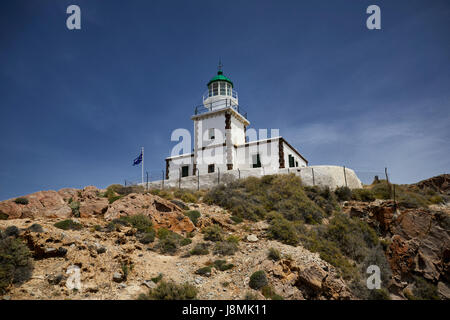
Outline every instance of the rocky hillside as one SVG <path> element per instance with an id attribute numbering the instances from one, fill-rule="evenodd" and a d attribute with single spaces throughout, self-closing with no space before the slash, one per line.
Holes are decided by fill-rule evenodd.
<path id="1" fill-rule="evenodd" d="M 388 185 L 383 183 L 352 191 L 343 187 L 333 192 L 327 189 L 304 187 L 297 176 L 268 176 L 261 178 L 250 178 L 220 186 L 210 191 L 168 190 L 151 190 L 113 185 L 104 190 L 90 186 L 83 189 L 62 189 L 58 191 L 44 191 L 0 202 L 0 295 L 6 299 L 281 299 L 449 299 L 450 213 L 441 184 L 423 185 L 418 192 L 398 185 L 400 201 L 385 200 Z M 382 273 L 382 289 L 369 291 L 365 285 L 367 265 L 378 264 Z M 80 276 L 78 285 L 73 276 L 78 271 Z"/>

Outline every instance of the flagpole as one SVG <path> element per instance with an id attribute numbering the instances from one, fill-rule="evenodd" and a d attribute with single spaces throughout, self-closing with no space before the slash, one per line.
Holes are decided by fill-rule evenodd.
<path id="1" fill-rule="evenodd" d="M 141 150 L 142 154 L 142 158 L 141 171 L 141 181 L 143 186 L 144 182 L 144 148 L 143 146 Z"/>

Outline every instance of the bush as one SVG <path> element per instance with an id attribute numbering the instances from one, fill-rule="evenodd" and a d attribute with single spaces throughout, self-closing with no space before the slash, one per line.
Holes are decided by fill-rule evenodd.
<path id="1" fill-rule="evenodd" d="M 378 289 L 370 290 L 370 293 L 368 297 L 369 300 L 391 300 L 389 292 L 384 288 L 380 288 L 382 289 Z"/>
<path id="2" fill-rule="evenodd" d="M 211 274 L 211 266 L 205 266 L 207 267 L 203 267 L 196 270 L 195 273 L 196 274 L 204 276 L 208 276 L 208 278 Z"/>
<path id="3" fill-rule="evenodd" d="M 294 245 L 294 246 L 298 244 L 298 237 L 297 232 L 294 227 L 292 223 L 280 216 L 278 216 L 270 220 L 269 224 L 268 233 L 268 237 L 272 239 L 278 240 L 285 244 Z"/>
<path id="4" fill-rule="evenodd" d="M 148 232 L 141 235 L 139 239 L 139 242 L 143 244 L 148 244 L 154 241 L 155 237 L 155 231 L 153 230 L 150 232 Z"/>
<path id="5" fill-rule="evenodd" d="M 231 264 L 227 264 L 226 261 L 227 260 L 215 260 L 213 263 L 214 267 L 219 270 L 221 271 L 225 271 L 230 269 L 234 267 L 234 265 L 230 263 Z"/>
<path id="6" fill-rule="evenodd" d="M 281 259 L 281 255 L 280 251 L 274 248 L 270 248 L 268 252 L 268 258 L 274 261 L 279 261 Z"/>
<path id="7" fill-rule="evenodd" d="M 241 223 L 242 221 L 243 223 L 243 218 L 234 215 L 230 217 L 231 220 L 237 224 Z"/>
<path id="8" fill-rule="evenodd" d="M 118 220 L 121 220 L 131 225 L 135 228 L 136 228 L 138 232 L 141 232 L 148 233 L 153 231 L 152 222 L 149 217 L 141 214 L 136 215 L 123 217 L 122 217 Z"/>
<path id="9" fill-rule="evenodd" d="M 214 247 L 214 254 L 219 255 L 234 255 L 234 253 L 238 250 L 238 246 L 236 242 L 235 241 L 231 241 L 225 240 L 227 241 L 222 241 L 216 242 L 215 246 Z"/>
<path id="10" fill-rule="evenodd" d="M 16 237 L 18 236 L 20 232 L 18 228 L 19 227 L 13 226 L 8 226 L 5 230 L 4 232 L 5 236 L 9 237 L 10 236 Z"/>
<path id="11" fill-rule="evenodd" d="M 173 282 L 160 281 L 157 287 L 149 291 L 148 295 L 140 295 L 138 299 L 144 300 L 148 300 L 152 299 L 157 300 L 191 300 L 196 298 L 198 291 L 195 287 L 187 282 L 181 285 L 179 285 Z"/>
<path id="12" fill-rule="evenodd" d="M 173 192 L 173 193 L 175 197 L 187 203 L 196 203 L 198 200 L 198 195 L 191 191 L 186 189 L 178 189 Z"/>
<path id="13" fill-rule="evenodd" d="M 192 240 L 188 238 L 183 238 L 180 243 L 180 246 L 184 246 L 188 245 L 192 243 Z"/>
<path id="14" fill-rule="evenodd" d="M 266 275 L 264 271 L 260 270 L 253 273 L 250 278 L 249 285 L 252 289 L 258 290 L 268 284 L 268 280 Z"/>
<path id="15" fill-rule="evenodd" d="M 442 196 L 436 195 L 429 197 L 429 201 L 434 204 L 441 204 L 445 202 Z"/>
<path id="16" fill-rule="evenodd" d="M 370 202 L 375 200 L 375 197 L 371 190 L 367 189 L 353 189 L 352 192 L 352 199 L 358 201 L 366 202 Z"/>
<path id="17" fill-rule="evenodd" d="M 27 246 L 19 239 L 9 237 L 4 239 L 0 239 L 0 294 L 6 293 L 11 284 L 19 284 L 25 282 L 31 277 L 33 269 L 33 262 L 31 258 L 31 253 Z"/>
<path id="18" fill-rule="evenodd" d="M 72 215 L 77 218 L 81 217 L 80 216 L 80 202 L 76 201 L 73 201 L 72 198 L 70 198 L 69 203 L 69 207 L 72 211 Z"/>
<path id="19" fill-rule="evenodd" d="M 334 192 L 336 196 L 339 201 L 348 201 L 352 199 L 352 192 L 350 188 L 343 186 L 344 187 L 340 187 L 336 188 Z"/>
<path id="20" fill-rule="evenodd" d="M 437 290 L 437 286 L 429 282 L 424 278 L 419 276 L 414 276 L 415 284 L 415 285 L 412 292 L 415 298 L 421 300 L 440 300 L 439 295 Z"/>
<path id="21" fill-rule="evenodd" d="M 160 272 L 157 277 L 151 278 L 151 282 L 152 281 L 157 284 L 158 282 L 162 280 L 163 276 L 162 272 L 161 274 Z"/>
<path id="22" fill-rule="evenodd" d="M 29 201 L 28 199 L 23 197 L 18 197 L 20 198 L 17 198 L 13 201 L 17 204 L 26 205 L 30 202 Z"/>
<path id="23" fill-rule="evenodd" d="M 55 223 L 54 226 L 60 229 L 67 230 L 80 230 L 83 228 L 82 224 L 72 221 L 74 220 L 68 219 L 66 220 L 65 220 Z"/>
<path id="24" fill-rule="evenodd" d="M 36 224 L 34 224 L 27 228 L 32 232 L 41 233 L 43 232 L 43 230 L 42 225 L 34 223 Z"/>
<path id="25" fill-rule="evenodd" d="M 282 297 L 276 293 L 274 289 L 269 285 L 265 285 L 267 286 L 262 287 L 261 292 L 265 298 L 275 300 L 283 300 L 283 297 Z"/>
<path id="26" fill-rule="evenodd" d="M 158 237 L 160 240 L 158 244 L 161 253 L 167 253 L 171 254 L 175 253 L 178 249 L 179 246 L 181 245 L 185 238 L 171 231 L 164 228 L 160 228 L 158 231 Z M 165 230 L 162 233 L 161 230 Z"/>
<path id="27" fill-rule="evenodd" d="M 319 223 L 326 214 L 326 213 L 312 201 L 308 198 L 303 189 L 300 178 L 292 174 L 290 175 L 268 175 L 260 178 L 252 177 L 231 182 L 226 185 L 219 185 L 210 190 L 205 196 L 203 201 L 209 204 L 215 204 L 231 211 L 235 217 L 236 216 L 250 220 L 256 221 L 264 218 L 268 212 L 273 211 L 279 212 L 287 219 L 292 221 L 301 220 L 313 223 Z"/>
<path id="28" fill-rule="evenodd" d="M 192 210 L 185 213 L 185 215 L 189 217 L 189 218 L 195 226 L 197 226 L 198 218 L 200 218 L 201 215 L 199 211 L 195 210 Z"/>
<path id="29" fill-rule="evenodd" d="M 6 214 L 0 210 L 0 220 L 7 220 L 9 217 L 10 216 Z"/>
<path id="30" fill-rule="evenodd" d="M 207 227 L 202 230 L 204 234 L 204 238 L 205 240 L 214 241 L 219 241 L 223 240 L 223 232 L 221 227 L 217 225 L 212 225 Z"/>
<path id="31" fill-rule="evenodd" d="M 208 245 L 207 243 L 198 243 L 200 244 L 196 244 L 195 246 L 190 252 L 191 255 L 204 255 L 209 254 Z"/>

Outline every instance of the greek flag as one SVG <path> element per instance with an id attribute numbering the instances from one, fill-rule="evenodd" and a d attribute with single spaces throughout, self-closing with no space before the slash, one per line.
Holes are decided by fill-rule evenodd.
<path id="1" fill-rule="evenodd" d="M 143 155 L 142 150 L 140 154 L 137 158 L 135 158 L 133 162 L 133 166 L 135 166 L 141 163 L 143 159 Z"/>

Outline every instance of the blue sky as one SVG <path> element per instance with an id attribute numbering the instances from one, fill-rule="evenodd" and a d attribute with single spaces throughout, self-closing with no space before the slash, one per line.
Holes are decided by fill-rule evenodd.
<path id="1" fill-rule="evenodd" d="M 176 127 L 192 130 L 191 116 L 195 105 L 199 104 L 207 82 L 216 73 L 218 58 L 222 59 L 225 74 L 234 81 L 241 104 L 247 111 L 254 128 L 275 128 L 313 164 L 336 164 L 354 168 L 363 179 L 388 168 L 395 183 L 410 183 L 449 171 L 450 165 L 450 40 L 450 1 L 379 1 L 350 0 L 342 1 L 145 1 L 57 0 L 35 1 L 7 0 L 0 3 L 0 200 L 41 190 L 94 185 L 101 187 L 140 177 L 140 168 L 130 166 L 141 145 L 145 147 L 146 169 L 157 179 L 174 144 L 169 136 Z M 70 31 L 66 28 L 66 7 L 74 3 L 81 7 L 82 30 Z M 366 7 L 372 4 L 381 6 L 382 30 L 369 31 L 366 27 Z"/>

